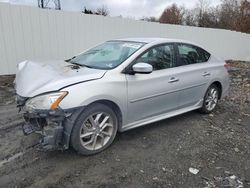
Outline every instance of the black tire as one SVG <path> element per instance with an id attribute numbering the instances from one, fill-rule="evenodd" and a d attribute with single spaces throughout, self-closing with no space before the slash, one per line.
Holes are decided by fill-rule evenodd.
<path id="1" fill-rule="evenodd" d="M 215 84 L 211 84 L 213 85 L 210 85 L 206 92 L 204 97 L 203 104 L 202 108 L 199 109 L 199 111 L 203 113 L 208 114 L 212 112 L 213 112 L 216 107 L 218 103 L 219 98 L 219 94 L 220 92 L 218 88 Z M 209 93 L 213 90 L 217 91 L 216 92 L 217 98 L 217 102 L 216 102 L 214 107 L 211 109 L 208 108 L 207 103 L 208 102 L 206 102 L 209 96 Z"/>
<path id="2" fill-rule="evenodd" d="M 103 104 L 97 103 L 96 103 L 86 107 L 86 108 L 79 116 L 75 122 L 74 125 L 71 135 L 71 144 L 74 149 L 81 154 L 86 155 L 91 155 L 96 154 L 104 150 L 109 147 L 112 143 L 116 135 L 118 127 L 118 120 L 115 112 L 108 106 Z M 109 115 L 109 116 L 112 120 L 113 125 L 113 129 L 112 134 L 106 144 L 99 149 L 95 150 L 90 150 L 83 146 L 80 136 L 84 122 L 89 118 L 87 117 L 93 116 L 91 115 L 96 113 L 104 113 Z"/>

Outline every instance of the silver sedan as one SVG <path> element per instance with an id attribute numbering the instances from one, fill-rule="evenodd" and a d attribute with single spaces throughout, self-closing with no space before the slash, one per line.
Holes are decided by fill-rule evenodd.
<path id="1" fill-rule="evenodd" d="M 25 121 L 22 129 L 26 135 L 36 132 L 42 133 L 41 145 L 45 149 L 68 149 L 70 145 L 78 152 L 85 155 L 95 154 L 107 148 L 113 141 L 118 131 L 124 131 L 197 109 L 204 113 L 209 113 L 214 110 L 219 100 L 227 94 L 229 88 L 228 65 L 223 61 L 219 60 L 201 47 L 190 42 L 173 39 L 151 38 L 132 38 L 108 41 L 71 58 L 64 61 L 54 61 L 42 62 L 26 61 L 19 63 L 15 82 L 18 106 L 22 111 Z"/>

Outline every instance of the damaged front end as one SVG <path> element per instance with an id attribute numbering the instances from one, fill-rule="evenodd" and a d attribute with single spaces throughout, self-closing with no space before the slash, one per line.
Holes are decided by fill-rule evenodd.
<path id="1" fill-rule="evenodd" d="M 56 150 L 60 149 L 61 150 L 68 149 L 70 140 L 70 135 L 73 125 L 73 113 L 78 111 L 75 109 L 62 110 L 58 105 L 55 109 L 48 109 L 50 110 L 42 109 L 31 109 L 26 105 L 30 99 L 19 96 L 17 96 L 17 107 L 19 108 L 19 112 L 22 113 L 25 121 L 22 128 L 24 135 L 29 135 L 33 133 L 37 133 L 43 136 L 40 141 L 40 145 L 42 149 L 47 150 Z"/>
<path id="2" fill-rule="evenodd" d="M 15 81 L 15 86 L 17 97 L 17 104 L 25 119 L 25 123 L 23 126 L 23 132 L 27 135 L 35 132 L 42 134 L 41 145 L 45 148 L 49 148 L 67 149 L 69 145 L 71 131 L 74 124 L 74 117 L 84 108 L 81 106 L 73 106 L 69 103 L 64 106 L 60 104 L 68 94 L 67 87 L 76 84 L 102 78 L 107 70 L 93 69 L 85 67 L 81 67 L 81 69 L 73 69 L 71 65 L 73 65 L 63 61 L 38 62 L 30 61 L 23 61 L 18 64 Z"/>
<path id="3" fill-rule="evenodd" d="M 62 124 L 65 117 L 63 110 L 59 109 L 55 109 L 57 110 L 49 111 L 39 111 L 29 112 L 24 112 L 23 117 L 24 115 L 25 122 L 22 127 L 24 135 L 28 135 L 35 132 L 40 134 L 42 135 L 42 139 L 40 141 L 41 146 L 45 149 L 67 149 L 68 145 L 63 141 L 63 131 L 64 129 Z"/>

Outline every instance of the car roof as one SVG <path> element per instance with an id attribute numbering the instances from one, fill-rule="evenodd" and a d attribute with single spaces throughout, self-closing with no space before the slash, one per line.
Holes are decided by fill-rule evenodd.
<path id="1" fill-rule="evenodd" d="M 185 40 L 178 39 L 166 38 L 150 38 L 144 37 L 146 38 L 129 38 L 115 39 L 121 41 L 125 41 L 138 42 L 145 43 L 160 42 L 160 43 L 163 42 L 175 42 L 190 43 L 192 44 L 193 43 Z"/>
<path id="2" fill-rule="evenodd" d="M 204 49 L 202 45 L 186 40 L 170 38 L 149 38 L 146 37 L 142 38 L 128 38 L 116 39 L 112 41 L 120 41 L 135 42 L 144 43 L 148 44 L 153 43 L 159 44 L 164 43 L 184 43 L 196 46 L 201 48 Z"/>

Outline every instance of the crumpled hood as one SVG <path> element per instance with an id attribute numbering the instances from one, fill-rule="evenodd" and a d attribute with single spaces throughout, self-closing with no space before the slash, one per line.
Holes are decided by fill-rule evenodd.
<path id="1" fill-rule="evenodd" d="M 19 63 L 15 81 L 17 94 L 23 97 L 32 97 L 42 93 L 58 90 L 69 85 L 74 84 L 80 82 L 88 81 L 101 78 L 105 74 L 106 70 L 93 69 L 85 67 L 80 67 L 80 69 L 72 69 L 72 64 L 62 61 L 38 62 L 28 61 L 24 61 Z"/>

